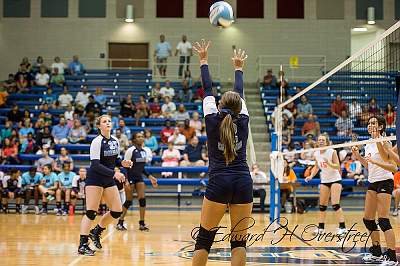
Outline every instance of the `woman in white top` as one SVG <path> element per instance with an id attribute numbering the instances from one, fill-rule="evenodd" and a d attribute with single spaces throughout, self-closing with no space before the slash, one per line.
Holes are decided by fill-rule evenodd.
<path id="1" fill-rule="evenodd" d="M 392 160 L 388 160 L 388 154 L 380 154 L 376 143 L 372 143 L 365 146 L 365 156 L 360 156 L 359 149 L 356 145 L 352 149 L 353 153 L 356 157 L 368 171 L 368 180 L 370 184 L 366 195 L 364 217 L 363 221 L 366 227 L 371 233 L 372 246 L 369 250 L 370 253 L 363 257 L 363 260 L 368 263 L 373 263 L 382 262 L 382 265 L 397 265 L 395 249 L 395 235 L 390 223 L 389 216 L 391 201 L 391 197 L 394 187 L 393 172 L 397 171 L 396 165 Z M 386 122 L 383 116 L 372 116 L 368 121 L 368 132 L 374 140 L 383 136 L 386 128 Z M 382 254 L 380 243 L 380 239 L 377 224 L 375 220 L 377 214 L 379 227 L 384 233 L 385 239 L 387 245 L 387 251 Z"/>
<path id="2" fill-rule="evenodd" d="M 346 234 L 345 222 L 344 218 L 343 211 L 340 205 L 340 199 L 342 188 L 341 182 L 340 165 L 339 159 L 336 150 L 328 148 L 320 151 L 316 151 L 314 155 L 316 167 L 315 165 L 311 171 L 311 175 L 304 180 L 308 182 L 321 170 L 320 176 L 321 182 L 320 186 L 319 209 L 320 207 L 319 224 L 318 229 L 316 229 L 315 234 L 322 234 L 324 231 L 327 206 L 329 201 L 329 196 L 331 199 L 331 204 L 339 223 L 339 227 L 337 230 L 337 235 L 342 235 Z M 330 143 L 328 135 L 323 134 L 318 137 L 318 147 L 327 147 Z"/>

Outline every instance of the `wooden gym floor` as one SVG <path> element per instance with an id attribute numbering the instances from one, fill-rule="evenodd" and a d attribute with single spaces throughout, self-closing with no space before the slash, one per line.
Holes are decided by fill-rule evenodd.
<path id="1" fill-rule="evenodd" d="M 0 214 L 0 265 L 153 265 L 191 265 L 190 255 L 195 243 L 191 238 L 191 230 L 198 225 L 200 216 L 199 210 L 172 210 L 148 210 L 146 223 L 150 226 L 150 232 L 140 232 L 137 225 L 138 215 L 137 211 L 132 211 L 128 214 L 126 222 L 129 231 L 117 232 L 112 225 L 103 234 L 103 250 L 97 252 L 95 257 L 86 257 L 77 255 L 77 246 L 79 238 L 79 226 L 81 218 L 80 213 L 73 216 L 56 216 L 52 214 L 45 216 L 30 214 L 21 215 L 9 214 Z M 317 224 L 318 212 L 312 211 L 302 215 L 294 214 L 283 215 L 288 221 L 290 231 L 283 229 L 278 230 L 274 233 L 272 227 L 261 237 L 269 223 L 267 214 L 253 214 L 255 225 L 249 230 L 253 235 L 251 246 L 247 248 L 248 252 L 248 265 L 288 265 L 292 264 L 315 265 L 333 264 L 338 265 L 362 265 L 361 259 L 366 237 L 360 238 L 361 234 L 365 232 L 362 222 L 362 213 L 358 211 L 345 212 L 348 228 L 355 223 L 354 229 L 360 232 L 357 238 L 355 230 L 344 242 L 329 236 L 318 240 L 311 240 L 311 234 L 303 233 L 305 227 L 309 224 Z M 229 242 L 225 241 L 214 245 L 210 253 L 210 260 L 208 265 L 229 265 Z M 331 211 L 328 215 L 327 231 L 334 231 L 337 226 Z M 397 242 L 400 242 L 399 217 L 391 218 L 392 225 L 396 232 Z M 218 240 L 230 232 L 226 229 L 221 229 Z M 229 218 L 226 214 L 221 225 L 225 226 L 229 225 Z M 286 236 L 280 241 L 285 232 Z M 353 245 L 357 246 L 350 250 Z M 291 235 L 293 229 L 295 234 Z"/>

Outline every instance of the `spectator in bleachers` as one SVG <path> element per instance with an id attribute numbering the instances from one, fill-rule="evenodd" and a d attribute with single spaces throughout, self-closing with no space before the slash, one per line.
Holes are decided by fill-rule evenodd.
<path id="1" fill-rule="evenodd" d="M 89 101 L 89 96 L 91 95 L 88 91 L 87 86 L 83 86 L 82 91 L 79 91 L 76 96 L 75 99 L 75 104 L 79 105 L 78 104 L 83 106 L 85 108 Z"/>
<path id="2" fill-rule="evenodd" d="M 297 108 L 295 104 L 295 101 L 293 101 L 291 102 L 285 106 L 285 109 L 289 110 L 292 114 L 294 118 L 296 118 L 298 114 L 298 112 Z M 292 96 L 288 96 L 287 99 L 288 101 L 291 97 L 292 99 Z"/>
<path id="3" fill-rule="evenodd" d="M 71 75 L 80 75 L 84 73 L 85 69 L 84 65 L 79 61 L 79 58 L 76 54 L 75 56 L 74 54 L 73 59 L 69 65 L 68 66 L 69 71 Z"/>
<path id="4" fill-rule="evenodd" d="M 1 153 L 2 151 L 1 157 L 1 161 L 3 161 L 3 164 L 10 164 L 14 165 L 16 164 L 20 164 L 20 162 L 18 156 L 18 146 L 15 142 L 11 141 L 11 138 L 5 138 L 3 142 L 2 148 Z"/>
<path id="5" fill-rule="evenodd" d="M 179 150 L 175 148 L 174 143 L 173 141 L 168 141 L 168 149 L 164 150 L 162 154 L 162 167 L 175 167 L 179 165 L 179 161 L 181 157 L 180 151 Z M 173 173 L 171 172 L 163 172 L 160 174 L 164 177 L 168 177 L 172 176 Z"/>
<path id="6" fill-rule="evenodd" d="M 174 128 L 171 127 L 171 121 L 168 119 L 166 119 L 165 123 L 165 127 L 161 130 L 160 135 L 162 143 L 165 144 L 168 142 L 168 138 L 173 135 L 174 131 Z"/>
<path id="7" fill-rule="evenodd" d="M 0 87 L 0 107 L 4 107 L 6 105 L 7 99 L 9 95 L 7 91 L 3 88 Z"/>
<path id="8" fill-rule="evenodd" d="M 180 104 L 178 108 L 178 110 L 179 111 L 175 112 L 174 116 L 174 120 L 178 121 L 176 122 L 187 120 L 185 119 L 190 119 L 190 116 L 184 105 L 185 104 Z"/>
<path id="9" fill-rule="evenodd" d="M 341 168 L 345 168 L 346 172 L 346 176 L 347 178 L 351 178 L 357 181 L 357 183 L 358 183 L 365 180 L 363 173 L 362 165 L 360 161 L 356 159 L 356 157 L 350 153 L 347 156 L 349 159 L 343 163 L 343 167 Z"/>
<path id="10" fill-rule="evenodd" d="M 16 77 L 18 77 L 16 82 L 17 88 L 17 92 L 20 93 L 25 93 L 29 92 L 30 85 L 29 87 L 29 81 L 26 79 L 25 79 L 24 75 L 19 75 Z"/>
<path id="11" fill-rule="evenodd" d="M 277 80 L 275 76 L 273 73 L 272 69 L 268 69 L 266 74 L 263 79 L 263 84 L 262 84 L 264 88 L 276 87 L 277 85 Z"/>
<path id="12" fill-rule="evenodd" d="M 154 98 L 152 102 L 149 104 L 149 108 L 150 118 L 158 118 L 162 116 L 161 109 L 161 107 L 159 103 L 159 99 L 158 98 Z"/>
<path id="13" fill-rule="evenodd" d="M 320 134 L 320 125 L 318 121 L 316 120 L 316 116 L 314 116 L 311 112 L 308 116 L 307 120 L 304 124 L 301 131 L 302 136 L 305 136 L 310 134 L 314 136 L 316 136 Z"/>
<path id="14" fill-rule="evenodd" d="M 362 113 L 362 109 L 360 104 L 359 104 L 355 98 L 354 98 L 349 106 L 349 110 L 350 118 L 353 122 L 353 123 L 357 123 L 358 120 Z"/>
<path id="15" fill-rule="evenodd" d="M 266 191 L 268 182 L 266 174 L 258 168 L 260 167 L 256 163 L 252 165 L 252 169 L 250 173 L 253 181 L 253 196 L 256 197 L 260 197 L 260 208 L 261 212 L 265 212 L 265 207 Z"/>
<path id="16" fill-rule="evenodd" d="M 86 105 L 85 108 L 85 112 L 86 116 L 91 113 L 95 115 L 95 116 L 100 115 L 102 111 L 102 107 L 101 104 L 96 101 L 95 100 L 93 95 L 90 95 L 88 99 L 89 99 L 89 101 Z"/>
<path id="17" fill-rule="evenodd" d="M 65 108 L 73 102 L 73 98 L 71 94 L 69 94 L 68 90 L 69 89 L 65 86 L 62 94 L 59 95 L 58 100 L 59 103 L 61 108 Z"/>
<path id="18" fill-rule="evenodd" d="M 52 133 L 51 133 L 54 139 L 55 144 L 67 144 L 68 142 L 68 136 L 69 130 L 70 130 L 66 124 L 65 118 L 62 116 L 60 116 L 59 123 L 59 124 L 54 126 L 52 129 Z"/>
<path id="19" fill-rule="evenodd" d="M 280 119 L 283 119 L 283 115 L 286 115 L 289 120 L 289 122 L 290 128 L 294 128 L 294 119 L 293 115 L 289 110 L 284 108 L 282 111 L 282 118 Z M 273 113 L 271 115 L 271 121 L 274 126 L 275 126 L 275 121 L 276 117 L 277 107 L 275 107 Z M 278 97 L 277 101 L 277 105 L 281 104 L 280 103 L 280 99 Z"/>
<path id="20" fill-rule="evenodd" d="M 96 102 L 100 103 L 102 106 L 106 106 L 105 105 L 107 101 L 107 96 L 103 94 L 103 92 L 102 88 L 98 87 L 97 87 L 94 95 L 93 95 Z"/>
<path id="21" fill-rule="evenodd" d="M 313 161 L 314 159 L 314 151 L 304 151 L 300 154 L 300 159 L 306 161 Z M 303 146 L 303 149 L 305 150 L 313 148 L 313 147 L 310 142 L 305 142 Z"/>
<path id="22" fill-rule="evenodd" d="M 139 126 L 140 119 L 143 118 L 148 118 L 149 116 L 149 109 L 148 105 L 144 99 L 142 99 L 137 103 L 136 108 L 136 112 L 135 116 L 136 120 L 136 126 Z"/>
<path id="23" fill-rule="evenodd" d="M 296 154 L 286 154 L 284 157 L 284 159 L 290 164 L 288 165 L 292 167 L 297 164 L 298 156 L 300 155 Z M 291 152 L 296 150 L 294 143 L 291 141 L 288 145 L 287 143 L 287 148 L 285 148 L 284 147 L 283 152 Z"/>
<path id="24" fill-rule="evenodd" d="M 180 132 L 185 136 L 187 140 L 189 140 L 196 136 L 196 130 L 192 127 L 190 125 L 190 121 L 189 119 L 185 119 L 183 124 L 181 123 L 179 124 Z"/>
<path id="25" fill-rule="evenodd" d="M 18 105 L 14 104 L 11 109 L 8 113 L 6 118 L 14 124 L 19 124 L 17 123 L 22 122 L 23 118 L 24 115 L 22 111 L 20 111 Z"/>
<path id="26" fill-rule="evenodd" d="M 51 66 L 51 69 L 53 74 L 57 72 L 58 74 L 63 76 L 64 74 L 64 69 L 68 68 L 67 67 L 61 60 L 57 55 L 54 59 L 54 61 Z"/>
<path id="27" fill-rule="evenodd" d="M 8 76 L 8 79 L 3 82 L 3 86 L 9 94 L 10 93 L 16 93 L 17 91 L 17 87 L 15 79 L 14 74 L 10 73 Z"/>
<path id="28" fill-rule="evenodd" d="M 285 160 L 283 177 L 282 179 L 282 183 L 280 183 L 281 199 L 281 205 L 284 209 L 284 212 L 291 212 L 286 204 L 287 200 L 289 199 L 291 194 L 294 190 L 294 182 L 295 184 L 297 178 L 295 173 L 289 163 Z"/>
<path id="29" fill-rule="evenodd" d="M 165 83 L 165 86 L 160 89 L 160 93 L 161 97 L 165 99 L 166 97 L 170 97 L 171 101 L 175 96 L 175 89 L 170 86 L 170 82 L 168 79 Z"/>
<path id="30" fill-rule="evenodd" d="M 54 68 L 51 76 L 50 83 L 51 85 L 56 86 L 63 86 L 65 82 L 65 76 L 59 73 L 59 68 Z"/>
<path id="31" fill-rule="evenodd" d="M 1 143 L 5 138 L 10 138 L 11 136 L 12 126 L 12 122 L 8 120 L 6 120 L 4 127 L 1 129 L 0 134 L 0 139 Z"/>
<path id="32" fill-rule="evenodd" d="M 174 132 L 168 139 L 168 143 L 171 142 L 174 144 L 174 149 L 176 149 L 180 151 L 181 153 L 185 149 L 187 140 L 185 136 L 185 135 L 182 134 L 179 127 L 175 127 Z"/>
<path id="33" fill-rule="evenodd" d="M 188 103 L 192 101 L 193 95 L 191 88 L 188 85 L 187 81 L 185 80 L 183 80 L 182 83 L 182 87 L 180 91 L 179 92 L 178 98 L 179 101 L 184 103 Z"/>
<path id="34" fill-rule="evenodd" d="M 202 85 L 200 85 L 196 90 L 196 92 L 193 98 L 194 100 L 194 102 L 202 102 L 205 97 L 205 91 Z"/>
<path id="35" fill-rule="evenodd" d="M 279 78 L 276 84 L 277 87 L 280 88 L 282 87 L 284 97 L 288 97 L 288 93 L 289 85 L 288 80 L 284 78 L 285 73 L 283 71 L 279 71 Z M 281 75 L 282 77 L 282 82 L 280 79 Z"/>
<path id="36" fill-rule="evenodd" d="M 161 99 L 161 95 L 160 93 L 161 87 L 159 82 L 157 82 L 152 88 L 150 94 L 150 102 L 153 102 L 155 98 L 156 99 L 160 100 Z"/>
<path id="37" fill-rule="evenodd" d="M 343 110 L 347 110 L 347 106 L 345 102 L 345 101 L 342 100 L 341 95 L 338 94 L 336 97 L 336 99 L 332 102 L 331 107 L 331 112 L 332 116 L 337 117 L 335 118 L 340 118 Z"/>
<path id="38" fill-rule="evenodd" d="M 369 107 L 369 113 L 373 114 L 374 115 L 379 115 L 381 112 L 379 105 L 378 105 L 376 100 L 375 98 L 371 98 L 368 105 Z"/>
<path id="39" fill-rule="evenodd" d="M 68 135 L 68 139 L 69 143 L 74 144 L 81 143 L 85 143 L 87 135 L 85 130 L 83 126 L 81 124 L 80 119 L 74 119 L 72 128 L 70 129 Z"/>
<path id="40" fill-rule="evenodd" d="M 26 65 L 21 64 L 23 65 L 20 66 L 20 70 L 16 73 L 14 77 L 15 77 L 16 82 L 18 83 L 18 80 L 20 80 L 20 76 L 23 76 L 22 80 L 25 80 L 27 82 L 27 86 L 25 87 L 30 87 L 31 83 L 31 76 L 28 70 L 27 69 Z M 18 84 L 17 85 L 18 88 Z"/>
<path id="41" fill-rule="evenodd" d="M 154 56 L 156 60 L 159 73 L 162 78 L 166 77 L 167 64 L 167 60 L 169 56 L 172 56 L 171 47 L 170 43 L 165 41 L 165 37 L 162 33 L 162 35 L 160 35 L 160 41 L 161 42 L 157 43 L 156 48 L 154 52 Z"/>
<path id="42" fill-rule="evenodd" d="M 189 70 L 190 61 L 190 57 L 193 55 L 192 51 L 192 47 L 191 42 L 187 41 L 187 37 L 186 35 L 182 35 L 182 41 L 179 42 L 176 48 L 175 55 L 176 56 L 177 56 L 179 52 L 179 67 L 178 76 L 180 80 L 182 77 L 184 65 L 186 64 L 186 70 Z"/>
<path id="43" fill-rule="evenodd" d="M 43 66 L 41 66 L 38 73 L 35 76 L 35 82 L 36 86 L 45 87 L 47 87 L 48 86 L 50 81 L 50 77 L 48 73 L 47 72 L 46 68 Z"/>
<path id="44" fill-rule="evenodd" d="M 73 108 L 71 104 L 70 103 L 67 107 L 67 110 L 65 110 L 64 115 L 65 118 L 67 122 L 68 127 L 73 127 L 74 113 L 74 112 Z M 75 116 L 79 117 L 78 115 Z"/>
<path id="45" fill-rule="evenodd" d="M 119 127 L 118 127 L 121 131 L 121 132 L 127 136 L 128 140 L 130 140 L 132 136 L 131 130 L 126 126 L 125 121 L 124 119 L 119 119 Z"/>
<path id="46" fill-rule="evenodd" d="M 31 71 L 34 73 L 38 73 L 39 72 L 41 67 L 44 66 L 44 61 L 42 56 L 38 56 L 36 60 L 33 64 Z"/>
<path id="47" fill-rule="evenodd" d="M 46 165 L 50 165 L 51 167 L 54 163 L 54 159 L 49 156 L 49 152 L 50 146 L 49 146 L 45 144 L 42 148 L 41 151 L 41 153 L 42 157 L 38 159 L 35 163 L 36 168 L 37 166 L 37 171 L 39 172 L 43 172 L 43 167 Z"/>
<path id="48" fill-rule="evenodd" d="M 191 75 L 191 71 L 187 69 L 187 70 L 184 71 L 184 79 L 187 83 L 190 88 L 193 86 L 193 80 Z"/>
<path id="49" fill-rule="evenodd" d="M 392 216 L 398 216 L 398 212 L 400 201 L 400 172 L 396 172 L 394 175 L 394 189 L 392 193 L 392 194 L 394 198 L 394 209 L 392 213 Z"/>
<path id="50" fill-rule="evenodd" d="M 97 134 L 98 132 L 96 125 L 96 115 L 95 117 L 94 113 L 89 113 L 88 115 L 87 113 L 86 119 L 85 130 L 87 134 Z"/>
<path id="51" fill-rule="evenodd" d="M 38 149 L 36 143 L 36 142 L 33 138 L 33 133 L 28 133 L 27 138 L 23 140 L 21 140 L 21 144 L 20 153 L 29 154 L 34 154 L 36 153 Z"/>
<path id="52" fill-rule="evenodd" d="M 123 117 L 134 117 L 136 112 L 135 104 L 134 103 L 132 99 L 132 95 L 130 94 L 128 94 L 126 98 L 123 99 L 120 103 L 120 115 Z"/>
<path id="53" fill-rule="evenodd" d="M 175 112 L 176 110 L 176 106 L 174 102 L 172 102 L 169 96 L 166 96 L 164 99 L 164 103 L 161 107 L 162 115 L 164 118 L 170 118 L 174 117 Z"/>
<path id="54" fill-rule="evenodd" d="M 316 147 L 316 141 L 315 143 L 314 138 L 315 136 L 311 134 L 307 134 L 309 135 L 306 135 L 306 139 L 304 141 L 302 145 L 303 147 L 304 148 L 306 144 L 309 144 L 311 147 L 312 148 Z"/>
<path id="55" fill-rule="evenodd" d="M 42 208 L 40 212 L 40 213 L 45 214 L 47 214 L 47 202 L 53 200 L 55 195 L 56 201 L 56 205 L 57 211 L 62 208 L 61 207 L 61 190 L 59 190 L 59 183 L 60 183 L 57 177 L 57 176 L 52 170 L 51 164 L 48 164 L 43 166 L 43 175 L 39 185 L 38 188 L 39 191 L 42 196 Z"/>
<path id="56" fill-rule="evenodd" d="M 197 136 L 201 136 L 201 132 L 203 127 L 202 121 L 200 120 L 199 113 L 197 112 L 193 112 L 192 115 L 192 119 L 190 119 L 189 127 L 190 125 L 190 127 L 195 129 L 196 135 Z"/>
<path id="57" fill-rule="evenodd" d="M 189 166 L 205 166 L 206 162 L 208 159 L 204 146 L 199 144 L 199 139 L 195 136 L 191 138 L 189 143 L 186 147 L 183 152 L 183 159 L 180 163 L 180 166 L 186 167 Z M 204 173 L 203 173 L 199 176 L 204 177 Z"/>
<path id="58" fill-rule="evenodd" d="M 74 163 L 72 158 L 69 154 L 68 150 L 64 147 L 63 146 L 60 150 L 60 154 L 57 156 L 52 165 L 53 170 L 58 173 L 62 171 L 63 169 L 63 165 L 67 163 L 68 164 L 71 171 L 74 169 Z"/>
<path id="59" fill-rule="evenodd" d="M 369 112 L 369 106 L 367 105 L 363 105 L 362 108 L 362 113 L 360 117 L 359 122 L 360 126 L 363 127 L 367 126 L 368 122 L 368 121 L 373 114 Z"/>
<path id="60" fill-rule="evenodd" d="M 289 127 L 289 118 L 284 113 L 283 117 L 282 134 L 282 144 L 285 145 L 289 145 L 287 144 L 291 143 L 291 137 L 292 133 L 290 128 Z"/>
<path id="61" fill-rule="evenodd" d="M 52 135 L 51 134 L 50 128 L 49 126 L 45 126 L 43 129 L 43 131 L 39 131 L 36 136 L 36 141 L 38 146 L 41 147 L 45 146 L 52 147 L 53 147 L 54 143 L 54 139 Z"/>
<path id="62" fill-rule="evenodd" d="M 123 133 L 122 132 L 120 128 L 117 128 L 115 131 L 114 135 L 117 139 L 119 141 L 121 154 L 125 154 L 123 153 L 128 149 L 129 145 L 129 140 L 127 136 Z"/>
<path id="63" fill-rule="evenodd" d="M 21 142 L 25 140 L 27 137 L 28 133 L 35 134 L 35 132 L 33 128 L 32 129 L 32 124 L 30 119 L 29 118 L 25 118 L 23 124 L 23 125 L 19 130 L 19 138 L 21 141 Z"/>
<path id="64" fill-rule="evenodd" d="M 152 135 L 152 133 L 151 129 L 144 129 L 144 143 L 145 147 L 147 147 L 151 150 L 153 154 L 155 154 L 159 147 L 158 144 L 156 137 Z"/>
<path id="65" fill-rule="evenodd" d="M 352 132 L 352 130 L 354 127 L 353 122 L 348 115 L 348 114 L 347 110 L 342 110 L 341 115 L 341 117 L 340 117 L 336 120 L 335 125 L 337 132 L 337 136 L 351 136 Z"/>
<path id="66" fill-rule="evenodd" d="M 21 62 L 20 64 L 20 68 L 23 64 L 28 72 L 32 71 L 31 70 L 31 66 L 32 67 L 30 62 L 29 61 L 28 57 L 24 57 Z"/>
<path id="67" fill-rule="evenodd" d="M 313 108 L 311 104 L 308 101 L 307 97 L 304 95 L 302 95 L 301 98 L 301 104 L 300 102 L 297 106 L 297 118 L 303 119 L 308 117 L 310 115 L 308 114 L 313 114 Z"/>
<path id="68" fill-rule="evenodd" d="M 387 128 L 394 128 L 396 125 L 396 113 L 392 104 L 390 103 L 388 103 L 385 108 L 384 116 L 386 120 L 387 126 Z"/>

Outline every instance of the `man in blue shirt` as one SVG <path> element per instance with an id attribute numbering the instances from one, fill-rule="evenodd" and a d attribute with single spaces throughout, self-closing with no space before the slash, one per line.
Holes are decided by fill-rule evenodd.
<path id="1" fill-rule="evenodd" d="M 60 117 L 60 119 L 59 124 L 53 127 L 51 134 L 53 136 L 55 144 L 67 144 L 68 142 L 68 138 L 69 128 L 66 124 L 65 118 L 64 117 Z"/>
<path id="2" fill-rule="evenodd" d="M 85 69 L 83 64 L 79 61 L 79 57 L 76 55 L 73 56 L 73 61 L 68 65 L 68 69 L 69 69 L 71 75 L 79 75 L 83 74 Z"/>
<path id="3" fill-rule="evenodd" d="M 208 157 L 206 152 L 203 146 L 199 144 L 199 140 L 197 136 L 195 136 L 191 138 L 189 145 L 188 144 L 183 152 L 183 159 L 179 165 L 185 167 L 190 166 L 205 166 L 206 162 L 208 161 Z M 201 173 L 199 177 L 204 177 L 205 173 Z M 188 176 L 184 174 L 185 179 Z"/>
<path id="4" fill-rule="evenodd" d="M 22 213 L 26 213 L 29 207 L 29 203 L 33 192 L 34 202 L 35 214 L 39 215 L 39 206 L 38 208 L 39 195 L 38 186 L 43 176 L 41 173 L 37 172 L 37 171 L 36 167 L 31 167 L 28 172 L 23 173 L 22 176 L 22 188 L 25 194 L 25 197 L 24 204 L 22 207 Z"/>
<path id="5" fill-rule="evenodd" d="M 155 53 L 154 51 L 154 56 L 156 60 L 158 69 L 159 69 L 159 73 L 162 78 L 166 78 L 166 73 L 167 65 L 166 67 L 167 59 L 168 57 L 172 55 L 170 43 L 165 41 L 165 37 L 164 35 L 160 35 L 160 41 L 156 46 Z"/>

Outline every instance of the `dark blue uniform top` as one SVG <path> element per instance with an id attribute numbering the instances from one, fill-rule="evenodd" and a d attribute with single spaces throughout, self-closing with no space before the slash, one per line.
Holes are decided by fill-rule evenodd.
<path id="1" fill-rule="evenodd" d="M 131 179 L 138 179 L 142 178 L 142 175 L 149 176 L 149 174 L 145 169 L 145 167 L 147 159 L 147 154 L 145 150 L 139 147 L 133 146 L 131 146 L 125 153 L 124 160 L 130 160 L 134 163 L 132 167 L 127 169 L 128 178 Z"/>
<path id="2" fill-rule="evenodd" d="M 120 153 L 119 142 L 116 138 L 112 136 L 108 139 L 102 135 L 98 135 L 97 137 L 93 139 L 90 148 L 90 160 L 91 162 L 89 170 L 87 174 L 87 179 L 113 179 L 114 175 L 114 168 L 120 164 L 119 155 Z"/>
<path id="3" fill-rule="evenodd" d="M 206 96 L 203 101 L 203 110 L 205 118 L 208 145 L 209 165 L 209 170 L 210 176 L 217 175 L 221 173 L 228 174 L 249 174 L 249 170 L 246 158 L 246 148 L 248 136 L 248 131 L 249 115 L 243 97 L 243 71 L 235 71 L 235 82 L 234 91 L 238 93 L 242 99 L 242 109 L 239 115 L 235 116 L 233 120 L 236 129 L 235 138 L 236 151 L 237 155 L 234 160 L 226 166 L 226 161 L 223 153 L 224 149 L 224 145 L 220 141 L 220 125 L 224 117 L 224 114 L 220 113 L 216 105 L 215 99 L 212 95 L 211 81 L 207 65 L 201 65 L 201 74 Z"/>

